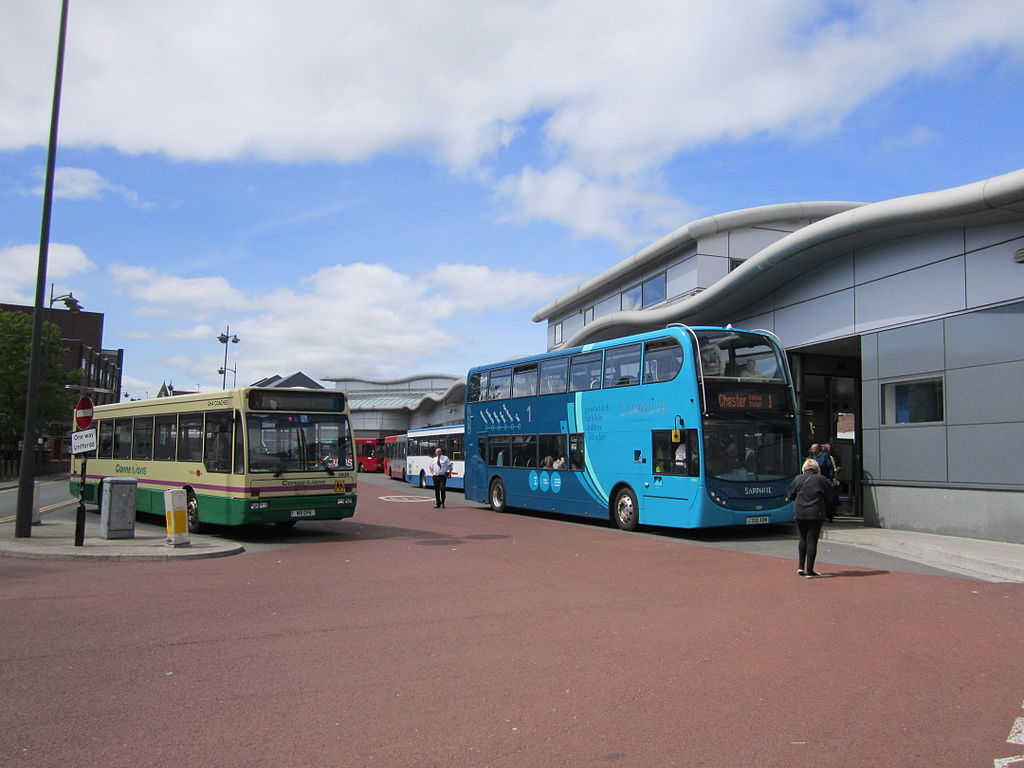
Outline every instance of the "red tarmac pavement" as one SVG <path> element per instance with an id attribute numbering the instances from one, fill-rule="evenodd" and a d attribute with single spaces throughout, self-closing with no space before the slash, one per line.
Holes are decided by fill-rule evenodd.
<path id="1" fill-rule="evenodd" d="M 627 534 L 596 525 L 490 513 L 452 493 L 444 511 L 425 503 L 384 502 L 364 492 L 355 520 L 336 523 L 324 541 L 219 559 L 166 562 L 43 561 L 0 558 L 0 766 L 132 766 L 489 766 L 511 768 L 558 766 L 922 766 L 992 766 L 995 759 L 1024 754 L 1024 746 L 1006 743 L 1024 700 L 1024 585 L 825 566 L 834 575 L 813 581 L 798 578 L 793 561 L 696 546 L 678 538 Z"/>

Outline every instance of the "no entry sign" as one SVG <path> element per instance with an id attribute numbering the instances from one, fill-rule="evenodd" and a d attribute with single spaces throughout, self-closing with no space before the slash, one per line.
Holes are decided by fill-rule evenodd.
<path id="1" fill-rule="evenodd" d="M 76 427 L 80 430 L 84 430 L 90 427 L 92 422 L 94 405 L 92 400 L 87 395 L 80 398 L 75 407 L 75 421 Z"/>

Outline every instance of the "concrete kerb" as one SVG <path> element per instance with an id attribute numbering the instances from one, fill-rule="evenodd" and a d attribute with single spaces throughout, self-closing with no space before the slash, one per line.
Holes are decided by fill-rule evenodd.
<path id="1" fill-rule="evenodd" d="M 1024 582 L 1024 544 L 1002 542 L 880 528 L 866 528 L 861 524 L 847 524 L 825 525 L 822 535 L 823 540 L 862 548 L 899 557 L 933 567 L 990 582 Z"/>
<path id="2" fill-rule="evenodd" d="M 15 522 L 13 516 L 0 523 L 0 556 L 56 560 L 66 559 L 83 560 L 129 561 L 199 559 L 229 556 L 245 552 L 243 545 L 213 537 L 190 534 L 190 545 L 171 547 L 166 544 L 166 533 L 156 525 L 136 523 L 135 534 L 132 538 L 106 539 L 90 534 L 99 530 L 96 515 L 90 515 L 86 524 L 83 546 L 75 547 L 75 520 L 44 513 L 39 524 L 32 525 L 30 537 L 21 538 L 15 537 Z M 0 489 L 16 487 L 17 481 L 0 484 Z"/>

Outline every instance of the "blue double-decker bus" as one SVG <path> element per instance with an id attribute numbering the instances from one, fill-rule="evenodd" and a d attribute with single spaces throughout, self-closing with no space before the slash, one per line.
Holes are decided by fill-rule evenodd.
<path id="1" fill-rule="evenodd" d="M 511 507 L 613 520 L 622 530 L 634 530 L 639 524 L 687 528 L 787 522 L 793 520 L 791 503 L 786 500 L 787 487 L 800 468 L 795 394 L 786 358 L 776 336 L 764 331 L 673 325 L 665 329 L 475 368 L 468 373 L 465 421 L 465 498 L 488 503 L 496 512 Z"/>

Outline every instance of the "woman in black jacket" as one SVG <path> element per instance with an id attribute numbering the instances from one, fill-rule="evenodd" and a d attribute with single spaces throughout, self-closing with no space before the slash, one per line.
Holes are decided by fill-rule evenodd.
<path id="1" fill-rule="evenodd" d="M 812 458 L 806 460 L 803 465 L 803 473 L 790 484 L 787 498 L 794 502 L 794 514 L 800 537 L 798 548 L 799 567 L 797 573 L 808 578 L 815 578 L 821 575 L 814 570 L 818 538 L 823 524 L 831 507 L 833 490 L 831 482 L 821 475 L 818 463 Z"/>

